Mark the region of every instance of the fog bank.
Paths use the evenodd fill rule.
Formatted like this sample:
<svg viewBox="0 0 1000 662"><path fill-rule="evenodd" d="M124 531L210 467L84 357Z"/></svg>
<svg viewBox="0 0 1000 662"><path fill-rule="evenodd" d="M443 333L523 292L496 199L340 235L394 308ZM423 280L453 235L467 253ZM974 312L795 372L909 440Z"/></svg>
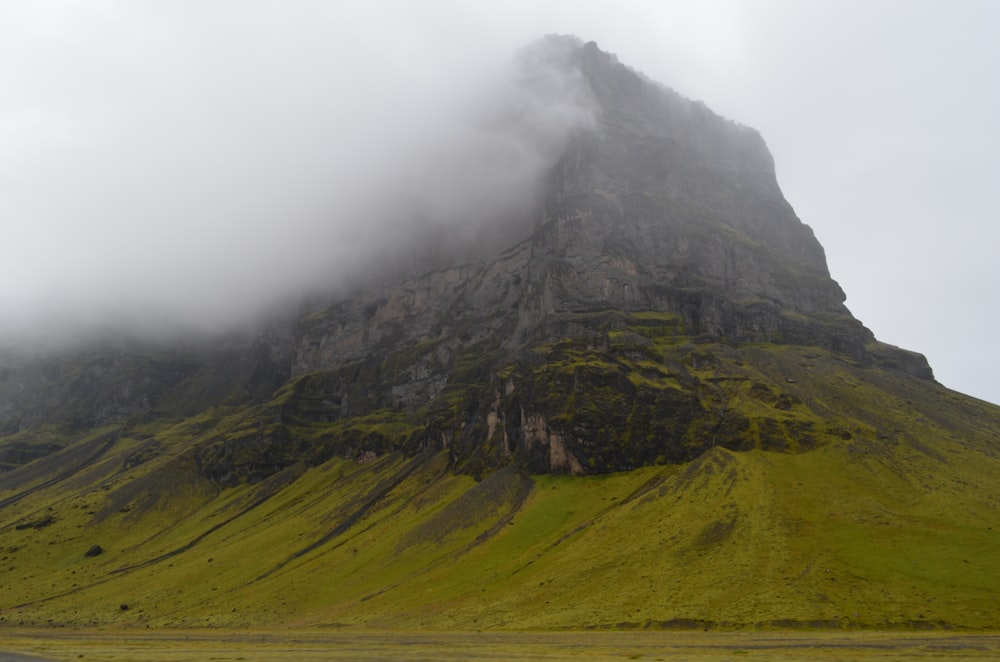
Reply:
<svg viewBox="0 0 1000 662"><path fill-rule="evenodd" d="M317 277L329 283L330 269L375 262L357 236L381 238L365 200L406 200L405 191L387 192L385 172L409 172L416 191L429 171L445 182L449 167L419 168L417 153L445 163L455 151L445 136L478 135L469 108L491 105L482 92L517 47L547 33L570 33L594 41L637 70L722 114L760 131L775 157L779 184L800 217L816 231L850 308L881 340L926 353L939 380L950 387L1000 403L1000 357L990 332L1000 325L1000 309L994 306L1000 265L990 254L998 239L1000 203L992 191L1000 175L1000 92L995 73L1000 65L1000 5L990 0L754 0L511 0L501 3L442 0L336 3L317 0L176 0L156 3L139 0L0 2L0 295L0 328L68 334L84 325L122 328L126 318L159 330L174 324L218 325ZM425 203L424 225L442 208L462 217L465 204ZM518 154L516 142L501 142L501 153Z"/></svg>
<svg viewBox="0 0 1000 662"><path fill-rule="evenodd" d="M592 120L580 78L558 67L522 67L513 55L528 42L499 47L460 39L430 40L418 24L389 25L396 16L390 11L335 10L325 3L164 4L124 3L7 7L0 40L8 41L0 86L13 92L2 105L3 147L0 168L5 193L0 199L5 244L13 255L0 266L0 336L42 344L117 332L151 335L222 330L253 320L280 302L286 308L307 293L336 290L344 284L444 263L451 252L474 254L481 228L490 227L491 241L525 233L537 200L537 183L557 156L568 134Z"/></svg>

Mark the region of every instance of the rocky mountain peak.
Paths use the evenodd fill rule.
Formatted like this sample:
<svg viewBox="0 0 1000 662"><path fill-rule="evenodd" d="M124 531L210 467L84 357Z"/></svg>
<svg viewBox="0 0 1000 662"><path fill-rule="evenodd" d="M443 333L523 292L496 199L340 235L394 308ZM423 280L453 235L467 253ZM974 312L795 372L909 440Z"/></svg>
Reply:
<svg viewBox="0 0 1000 662"><path fill-rule="evenodd" d="M772 159L759 133L716 115L700 102L691 101L629 69L593 44L563 38L550 41L559 60L581 74L597 118L594 125L574 133L546 180L546 207L533 242L551 255L579 257L578 271L594 275L611 255L634 265L634 276L617 278L621 290L627 285L631 295L614 304L659 308L656 291L699 290L743 302L767 302L778 310L845 315L844 294L830 278L823 251L810 228L799 221L777 186ZM597 300L611 291L604 285L589 297Z"/></svg>
<svg viewBox="0 0 1000 662"><path fill-rule="evenodd" d="M868 365L883 364L928 379L931 373L922 357L883 346L843 307L844 294L828 272L822 247L780 194L769 153L757 132L733 123L630 70L594 44L567 37L549 37L521 54L528 85L560 79L561 91L587 106L595 121L576 125L543 179L544 200L528 238L513 245L497 245L491 258L431 272L339 303L303 321L291 373L310 383L320 373L329 402L343 405L334 418L386 407L412 412L434 412L426 422L424 442L452 449L457 461L474 471L519 460L534 470L581 472L628 468L658 455L679 460L701 452L711 436L691 431L716 418L698 379L688 373L680 352L673 366L691 378L680 390L646 392L639 363L661 364L667 354L663 338L676 337L676 343L772 343L823 348ZM637 403L647 396L644 426L621 428ZM377 375L378 383L359 389L357 374ZM669 423L653 411L665 407L680 417ZM636 446L627 452L607 441L610 437ZM745 447L736 434L723 443ZM652 453L660 442L670 447L667 453ZM614 348L626 337L629 351Z"/></svg>
<svg viewBox="0 0 1000 662"><path fill-rule="evenodd" d="M446 448L455 467L476 474L513 463L530 471L583 473L622 470L656 461L683 462L716 445L734 449L810 446L841 431L805 432L758 409L742 411L752 382L756 400L791 407L797 402L772 367L780 348L804 348L858 366L929 380L933 375L922 356L880 344L843 306L844 294L828 272L822 247L785 201L776 182L773 163L761 136L644 77L589 41L549 36L521 53L518 97L500 113L506 139L533 145L535 155L551 159L532 188L541 192L532 217L502 228L505 218L491 218L478 237L463 236L460 249L413 260L409 277L382 276L348 296L317 306L240 347L227 346L174 360L131 355L100 371L101 361L62 357L60 365L20 367L0 380L10 406L0 409L0 430L19 440L18 457L29 457L32 438L57 447L47 424L65 425L66 434L123 420L189 417L205 406L247 407L242 432L200 433L191 451L205 475L225 485L261 479L294 462ZM71 379L80 388L53 390L52 383Z"/></svg>

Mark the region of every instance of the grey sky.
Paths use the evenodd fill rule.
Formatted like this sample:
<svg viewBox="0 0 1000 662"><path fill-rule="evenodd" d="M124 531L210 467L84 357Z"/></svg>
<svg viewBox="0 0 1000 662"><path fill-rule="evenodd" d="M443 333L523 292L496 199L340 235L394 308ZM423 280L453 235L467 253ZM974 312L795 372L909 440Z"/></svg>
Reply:
<svg viewBox="0 0 1000 662"><path fill-rule="evenodd" d="M998 239L1000 160L1000 39L1000 2L793 0L650 2L388 2L67 0L63 2L0 0L0 333L47 323L113 325L123 319L196 320L207 326L255 312L257 305L366 258L363 247L385 237L365 219L390 173L408 176L454 216L471 213L447 196L446 173L461 171L457 144L502 154L525 146L495 145L469 122L505 81L502 66L516 48L547 32L573 33L617 54L622 61L723 115L759 129L775 156L780 185L803 221L814 227L851 309L881 340L926 353L940 381L960 391L1000 403L1000 354L994 349L1000 264L992 255ZM430 153L436 166L422 170L420 160Z"/></svg>

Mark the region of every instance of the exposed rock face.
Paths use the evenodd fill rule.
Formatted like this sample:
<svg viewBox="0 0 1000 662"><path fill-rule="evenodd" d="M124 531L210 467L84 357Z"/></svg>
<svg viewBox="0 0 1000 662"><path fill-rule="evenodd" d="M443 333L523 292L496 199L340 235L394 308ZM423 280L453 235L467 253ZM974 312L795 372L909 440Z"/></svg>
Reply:
<svg viewBox="0 0 1000 662"><path fill-rule="evenodd" d="M0 391L11 395L0 406L0 422L10 434L67 416L45 416L19 393L59 381L43 410L67 412L59 401L78 402L89 418L74 425L86 428L144 413L190 415L216 404L251 406L244 427L205 436L194 456L202 473L223 485L258 481L298 461L317 462L335 454L370 461L391 450L449 449L456 466L476 474L513 463L530 471L579 473L629 469L646 463L687 461L716 444L730 449L812 447L819 433L799 423L747 414L737 405L744 397L789 411L806 405L782 393L780 380L764 362L737 374L726 366L744 366L740 346L814 346L856 365L880 366L928 380L933 377L922 356L882 345L844 308L844 293L829 275L822 247L784 199L776 181L772 158L758 133L727 120L632 71L592 44L553 36L530 52L582 81L595 121L572 134L545 179L541 206L530 231L488 229L475 252L489 257L356 294L244 344L162 364L135 357L82 371L74 379L37 377L30 366L6 373ZM511 245L490 243L507 236Z"/></svg>
<svg viewBox="0 0 1000 662"><path fill-rule="evenodd" d="M626 468L653 461L683 461L701 452L708 442L696 431L713 429L736 448L743 430L731 420L719 425L698 391L698 382L681 363L668 369L648 338L636 334L618 375L571 363L566 356L613 354L608 332L618 337L636 321L630 314L654 313L661 332L705 341L790 343L823 347L871 364L902 357L875 343L873 336L843 307L844 293L829 275L822 247L781 196L770 155L758 133L716 116L702 104L688 100L639 76L593 45L551 37L551 58L583 75L595 105L596 125L574 135L547 177L544 206L531 237L480 263L436 271L379 292L344 301L303 321L291 372L313 382L317 373L341 375L335 380L324 377L332 414L354 415L384 408L430 413L424 443L452 447L458 459L477 467L522 460L531 470L575 472ZM688 389L653 389L628 376L635 360L658 363ZM922 377L932 377L922 357L913 354L896 366ZM441 414L442 402L454 400L462 389L459 410Z"/></svg>
<svg viewBox="0 0 1000 662"><path fill-rule="evenodd" d="M10 470L61 449L69 440L87 436L93 429L125 422L137 423L195 415L214 405L238 406L267 400L288 377L290 344L277 342L270 334L251 341L221 343L211 347L165 347L122 343L16 361L0 364L0 472Z"/></svg>
<svg viewBox="0 0 1000 662"><path fill-rule="evenodd" d="M530 238L488 262L430 273L374 295L342 302L329 311L325 323L306 322L294 365L294 373L327 369L395 342L441 337L476 319L477 332L485 337L513 324L514 335L503 344L520 348L553 313L608 310L660 310L680 313L692 332L754 340L790 334L808 342L863 345L872 338L843 307L844 293L829 276L823 251L809 227L800 222L778 189L771 157L758 133L718 117L703 106L647 81L589 43L583 46L555 37L556 55L584 75L597 105L598 125L575 136L548 176L545 207ZM834 338L793 320L786 313L815 316L841 324Z"/></svg>
<svg viewBox="0 0 1000 662"><path fill-rule="evenodd" d="M74 430L85 430L149 411L157 400L171 387L184 380L192 371L192 366L183 360L158 360L154 357L109 350L48 357L35 361L3 368L0 380L0 434L11 434L31 429L45 423L58 423Z"/></svg>

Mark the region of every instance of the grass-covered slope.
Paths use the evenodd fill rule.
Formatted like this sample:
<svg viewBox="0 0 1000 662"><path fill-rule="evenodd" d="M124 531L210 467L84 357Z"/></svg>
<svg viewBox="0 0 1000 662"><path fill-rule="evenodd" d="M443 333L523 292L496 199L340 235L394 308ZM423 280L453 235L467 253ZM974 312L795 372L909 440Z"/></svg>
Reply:
<svg viewBox="0 0 1000 662"><path fill-rule="evenodd" d="M679 442L697 450L692 461L666 465L656 458L632 471L580 476L528 475L519 463L473 475L455 471L455 449L364 454L314 450L345 436L360 440L414 439L414 413L394 412L325 422L291 417L294 383L265 405L213 409L176 423L157 420L91 430L59 451L0 477L0 619L7 623L184 626L330 625L408 628L552 628L712 626L1000 627L1000 576L994 568L1000 541L1000 409L888 367L860 363L827 350L771 344L736 346L692 342L660 332L664 324L638 316L630 328L609 334L609 347L544 346L534 364L510 364L497 379L556 385L619 376L624 382L607 391L606 409L633 384L627 426L642 412L643 393L688 392L713 419L685 422ZM234 481L205 469L226 451L243 455L229 462L246 470ZM562 409L564 430L588 423L588 402ZM474 408L476 398L446 391L438 407ZM283 428L287 444L253 444ZM614 443L631 443L621 427Z"/></svg>

